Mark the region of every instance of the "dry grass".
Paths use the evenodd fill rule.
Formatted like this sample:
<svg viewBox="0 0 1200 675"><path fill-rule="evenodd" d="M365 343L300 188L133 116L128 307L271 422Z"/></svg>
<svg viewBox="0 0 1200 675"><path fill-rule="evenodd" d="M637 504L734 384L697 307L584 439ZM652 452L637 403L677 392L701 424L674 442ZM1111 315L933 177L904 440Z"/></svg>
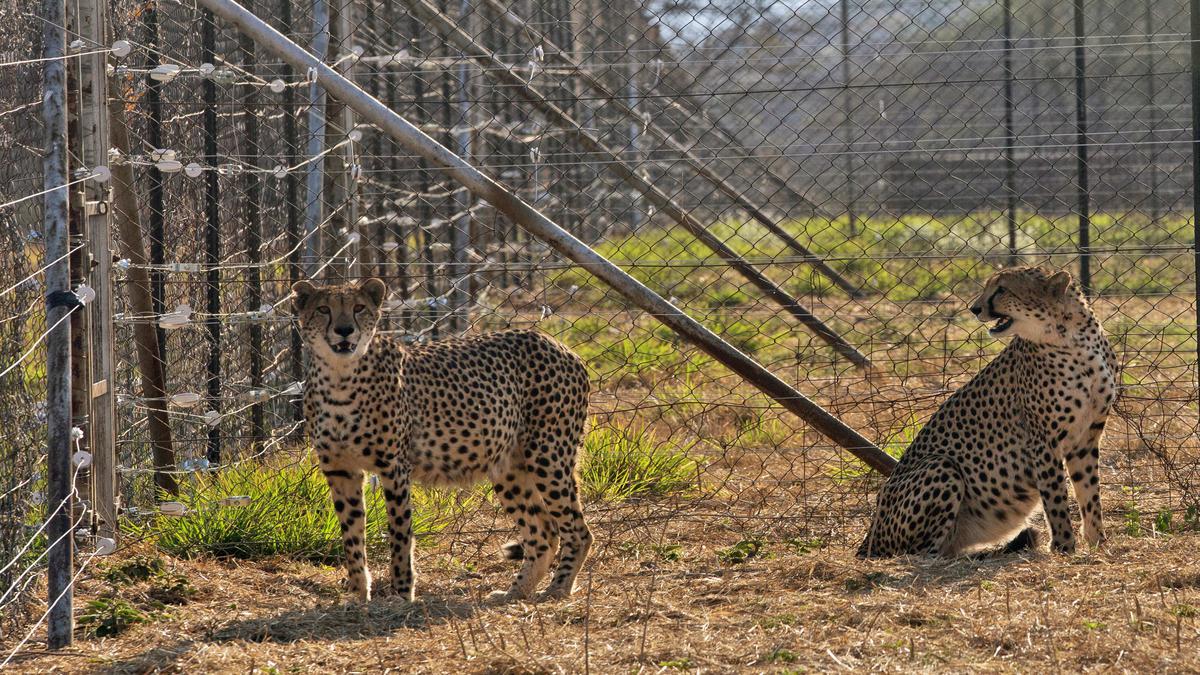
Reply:
<svg viewBox="0 0 1200 675"><path fill-rule="evenodd" d="M15 664L15 671L186 672L659 672L663 671L758 672L858 670L962 672L1096 671L1179 672L1199 670L1200 538L1193 535L1165 538L1128 538L1117 533L1103 551L1063 559L1044 554L982 561L857 561L846 547L815 548L810 542L768 542L760 555L740 564L721 563L718 551L733 541L713 542L702 525L676 528L671 538L651 544L637 533L602 532L594 558L580 578L578 594L569 601L489 607L480 597L507 583L512 567L480 549L440 543L421 552L419 601L411 607L384 597L365 607L343 604L339 570L283 560L258 562L168 561L171 569L188 577L199 593L188 605L164 608L155 619L110 639L81 639L73 650L52 655L33 644ZM81 602L106 591L107 583L92 575L81 584ZM122 590L136 603L140 591Z"/></svg>

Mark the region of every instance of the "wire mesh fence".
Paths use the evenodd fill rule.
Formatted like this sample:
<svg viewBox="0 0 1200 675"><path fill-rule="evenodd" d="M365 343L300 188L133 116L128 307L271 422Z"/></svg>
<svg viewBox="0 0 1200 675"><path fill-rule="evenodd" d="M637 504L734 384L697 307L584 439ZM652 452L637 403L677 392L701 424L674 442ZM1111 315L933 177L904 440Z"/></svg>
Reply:
<svg viewBox="0 0 1200 675"><path fill-rule="evenodd" d="M1021 261L1070 269L1086 288L1125 365L1117 420L1109 425L1103 457L1105 506L1127 529L1200 526L1190 32L1187 3L1176 1L875 0L783 1L488 0L252 0L248 8L792 385L897 457L940 403L1003 346L964 312L966 300L995 269ZM673 530L703 526L715 540L814 538L843 545L861 536L879 476L623 297L322 92L314 81L194 5L117 0L110 5L113 49L109 92L132 140L109 160L132 169L141 242L119 233L115 268L119 494L131 540L152 535L176 552L244 555L284 551L333 561L341 554L337 528L302 434L303 357L287 296L296 280L381 277L389 284L385 329L412 342L509 327L536 327L570 345L588 363L595 392L581 475L592 521L605 536L669 540ZM0 473L0 562L21 555L40 518L39 334L44 330L38 283L38 200L0 207L5 262L0 268L1 368L29 349L32 354L0 379L7 436ZM35 195L40 136L36 74L35 9L16 5L19 24L2 30L0 129L11 158L0 171L0 203ZM478 553L509 526L479 490L428 491L418 501L419 529ZM138 327L153 327L166 391L146 390ZM149 276L150 307L133 304L139 273ZM0 588L22 583L20 563L0 571ZM153 424L166 408L169 448ZM123 253L145 247L145 262ZM178 498L160 491L177 481Z"/></svg>

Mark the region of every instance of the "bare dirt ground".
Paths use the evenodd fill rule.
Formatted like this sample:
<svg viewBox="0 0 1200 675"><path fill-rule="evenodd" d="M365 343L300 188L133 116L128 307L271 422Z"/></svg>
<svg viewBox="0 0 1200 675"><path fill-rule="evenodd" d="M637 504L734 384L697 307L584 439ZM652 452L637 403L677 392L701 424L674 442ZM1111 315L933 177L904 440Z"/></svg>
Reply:
<svg viewBox="0 0 1200 675"><path fill-rule="evenodd" d="M800 541L769 543L740 564L707 541L701 526L665 545L642 545L603 535L574 597L567 601L490 606L480 599L508 582L513 566L487 554L467 560L435 542L420 552L418 601L412 606L384 597L366 606L347 604L340 592L341 570L284 560L254 562L166 560L169 570L185 576L198 591L189 602L152 611L152 619L111 638L81 637L73 649L55 654L32 642L10 666L16 672L475 672L788 672L858 670L950 672L1200 672L1200 536L1129 537L1109 529L1113 539L1101 550L1064 558L1043 553L986 560L861 562L847 546L819 548ZM146 599L141 584L114 587L95 573L83 580L78 604L111 593L137 605Z"/></svg>

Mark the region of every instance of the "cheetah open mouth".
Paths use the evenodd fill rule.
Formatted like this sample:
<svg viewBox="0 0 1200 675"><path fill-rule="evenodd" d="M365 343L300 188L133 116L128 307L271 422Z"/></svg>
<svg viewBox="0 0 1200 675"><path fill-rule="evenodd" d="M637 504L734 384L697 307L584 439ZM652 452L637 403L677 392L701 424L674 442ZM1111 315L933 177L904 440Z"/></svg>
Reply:
<svg viewBox="0 0 1200 675"><path fill-rule="evenodd" d="M1013 325L1014 321L1011 317L1004 315L997 315L998 318L995 324L989 328L989 333L994 336L1003 333Z"/></svg>
<svg viewBox="0 0 1200 675"><path fill-rule="evenodd" d="M351 354L354 350L354 346L348 341L344 340L337 343L332 344L331 348L334 353L343 354Z"/></svg>

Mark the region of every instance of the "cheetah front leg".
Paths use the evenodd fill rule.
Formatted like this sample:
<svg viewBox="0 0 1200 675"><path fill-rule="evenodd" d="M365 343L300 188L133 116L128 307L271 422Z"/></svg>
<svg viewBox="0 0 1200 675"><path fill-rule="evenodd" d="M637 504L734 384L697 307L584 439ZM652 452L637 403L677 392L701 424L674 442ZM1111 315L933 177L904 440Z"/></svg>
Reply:
<svg viewBox="0 0 1200 675"><path fill-rule="evenodd" d="M1043 510L1051 531L1051 548L1055 552L1069 555L1075 552L1075 540L1068 508L1068 500L1063 463L1054 457L1050 451L1046 449L1039 458L1036 481L1042 502Z"/></svg>
<svg viewBox="0 0 1200 675"><path fill-rule="evenodd" d="M1081 512L1083 535L1088 544L1095 547L1105 540L1102 522L1102 513L1099 486L1099 445L1105 422L1100 420L1091 427L1088 441L1074 453L1067 454L1066 463Z"/></svg>
<svg viewBox="0 0 1200 675"><path fill-rule="evenodd" d="M365 547L365 513L363 500L362 475L361 471L325 470L324 474L330 487L334 507L341 528L346 559L349 592L357 596L360 601L366 602L370 599L371 581L370 574L366 564Z"/></svg>
<svg viewBox="0 0 1200 675"><path fill-rule="evenodd" d="M407 468L395 468L381 473L381 484L386 499L389 519L389 532L391 539L391 592L412 603L415 596L415 572L413 554L414 541L411 502L411 486L410 473Z"/></svg>

